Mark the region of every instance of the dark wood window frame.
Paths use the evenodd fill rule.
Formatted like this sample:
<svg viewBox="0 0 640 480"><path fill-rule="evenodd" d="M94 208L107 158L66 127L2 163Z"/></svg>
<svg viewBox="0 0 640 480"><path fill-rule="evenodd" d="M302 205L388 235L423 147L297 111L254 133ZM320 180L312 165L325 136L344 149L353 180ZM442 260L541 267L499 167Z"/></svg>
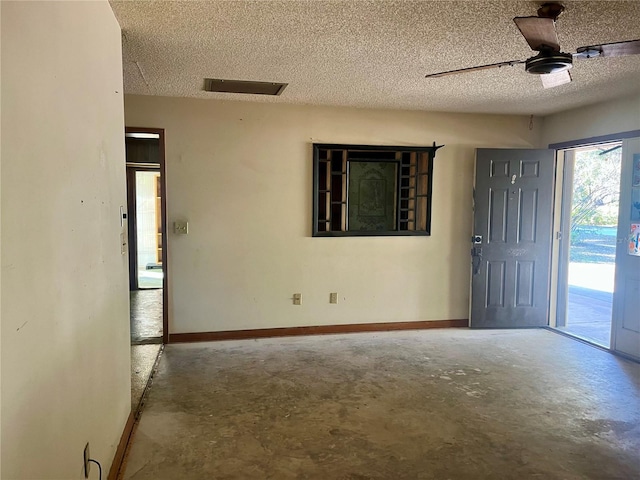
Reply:
<svg viewBox="0 0 640 480"><path fill-rule="evenodd" d="M312 233L314 237L369 236L430 236L431 230L433 164L436 152L443 145L437 146L434 141L433 146L385 146L330 144L313 144L313 198ZM368 168L366 164L374 162L381 166L377 168L377 180L370 184L385 185L383 204L378 201L379 211L386 212L375 218L368 224L359 221L354 205L362 206L362 195L350 195L350 187L356 192L360 184L356 182L356 177L351 181L352 166L362 170ZM394 182L391 193L386 186L392 178ZM360 223L360 227L352 225Z"/></svg>

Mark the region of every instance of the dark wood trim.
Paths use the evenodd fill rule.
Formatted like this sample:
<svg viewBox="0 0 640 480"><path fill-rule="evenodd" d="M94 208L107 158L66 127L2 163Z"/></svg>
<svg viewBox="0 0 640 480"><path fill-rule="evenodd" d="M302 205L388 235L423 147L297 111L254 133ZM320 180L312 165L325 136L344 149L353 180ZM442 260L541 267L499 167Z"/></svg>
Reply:
<svg viewBox="0 0 640 480"><path fill-rule="evenodd" d="M107 477L108 480L116 480L123 462L126 451L133 429L136 419L136 412L131 410L126 422L121 438L117 447L116 452Z"/></svg>
<svg viewBox="0 0 640 480"><path fill-rule="evenodd" d="M129 255L129 290L138 290L137 261L137 216L135 212L137 207L136 196L135 171L129 167L126 168L127 190L127 197L128 203L127 214L128 236L129 247L128 251Z"/></svg>
<svg viewBox="0 0 640 480"><path fill-rule="evenodd" d="M433 152L435 158L435 152L445 145L437 145L434 141L432 146L395 145L376 145L368 144L370 145L350 144L336 144L314 143L313 146L321 149L340 150L348 149L346 150L371 151L398 151L396 150L410 151Z"/></svg>
<svg viewBox="0 0 640 480"><path fill-rule="evenodd" d="M125 133L154 133L159 135L159 162L161 186L161 218L163 231L162 240L162 256L163 278L163 344L169 343L169 338L168 313L169 309L168 278L168 238L169 234L167 218L167 202L166 173L165 140L165 130L158 128L134 127L125 127Z"/></svg>
<svg viewBox="0 0 640 480"><path fill-rule="evenodd" d="M404 330L416 330L436 328L467 328L470 322L466 319L453 319L449 320L421 321L354 324L311 326L242 330L212 332L184 333L169 334L169 343L181 343L246 339L311 335L340 334L348 333L373 332Z"/></svg>
<svg viewBox="0 0 640 480"><path fill-rule="evenodd" d="M640 137L640 130L633 130L630 131L613 134L598 136L552 144L549 144L549 149L561 150L562 149L573 148L601 143L604 143L622 140L624 139Z"/></svg>

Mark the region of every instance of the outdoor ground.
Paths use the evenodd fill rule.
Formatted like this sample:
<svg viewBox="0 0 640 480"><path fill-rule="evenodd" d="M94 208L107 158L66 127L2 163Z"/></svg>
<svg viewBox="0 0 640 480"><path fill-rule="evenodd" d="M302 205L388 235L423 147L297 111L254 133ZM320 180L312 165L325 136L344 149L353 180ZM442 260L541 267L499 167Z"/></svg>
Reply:
<svg viewBox="0 0 640 480"><path fill-rule="evenodd" d="M607 347L610 341L612 298L614 283L616 238L618 233L614 227L594 227L579 227L578 231L573 233L570 254L569 277L569 292L566 327L560 329Z"/></svg>
<svg viewBox="0 0 640 480"><path fill-rule="evenodd" d="M615 261L615 252L617 233L617 229L613 227L584 226L586 227L580 227L574 232L572 232L572 238L570 254L570 262L587 263L606 263L613 264Z"/></svg>

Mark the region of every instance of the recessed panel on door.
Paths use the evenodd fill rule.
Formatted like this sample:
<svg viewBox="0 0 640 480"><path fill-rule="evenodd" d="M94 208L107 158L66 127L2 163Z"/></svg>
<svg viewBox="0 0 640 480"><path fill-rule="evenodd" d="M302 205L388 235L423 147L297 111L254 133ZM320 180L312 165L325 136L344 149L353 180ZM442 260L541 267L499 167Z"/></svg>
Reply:
<svg viewBox="0 0 640 480"><path fill-rule="evenodd" d="M516 293L515 298L517 307L532 307L534 304L534 293L535 261L516 261Z"/></svg>
<svg viewBox="0 0 640 480"><path fill-rule="evenodd" d="M495 161L491 161L491 174L490 172L491 177L501 177L505 178L509 177L510 173L510 163L507 161L497 161L493 160Z"/></svg>
<svg viewBox="0 0 640 480"><path fill-rule="evenodd" d="M540 163L537 161L522 161L520 164L520 177L524 178L528 177L531 178L535 178L539 176L539 171Z"/></svg>
<svg viewBox="0 0 640 480"><path fill-rule="evenodd" d="M508 220L507 215L509 199L509 193L508 189L490 189L489 200L490 204L489 209L489 214L488 225L489 227L488 242L497 242L506 243L507 239L507 226Z"/></svg>
<svg viewBox="0 0 640 480"><path fill-rule="evenodd" d="M493 307L504 307L506 275L505 262L501 261L497 261L493 262L487 262L487 279L486 283L487 287L486 296L486 306Z"/></svg>
<svg viewBox="0 0 640 480"><path fill-rule="evenodd" d="M538 189L519 189L518 214L518 243L526 242L535 243L536 239L536 225L538 217Z"/></svg>

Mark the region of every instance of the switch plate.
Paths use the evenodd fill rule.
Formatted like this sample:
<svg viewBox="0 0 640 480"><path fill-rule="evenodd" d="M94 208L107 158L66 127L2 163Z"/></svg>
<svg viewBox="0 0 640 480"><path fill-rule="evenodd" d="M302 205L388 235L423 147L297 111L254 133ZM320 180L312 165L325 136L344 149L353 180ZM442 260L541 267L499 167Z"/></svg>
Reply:
<svg viewBox="0 0 640 480"><path fill-rule="evenodd" d="M299 293L294 293L293 296L293 304L296 305L301 305L302 303L302 295Z"/></svg>
<svg viewBox="0 0 640 480"><path fill-rule="evenodd" d="M188 234L188 222L186 221L175 221L173 225L174 227L174 233L177 234L184 235Z"/></svg>
<svg viewBox="0 0 640 480"><path fill-rule="evenodd" d="M330 293L330 303L333 304L337 304L338 302L338 296L337 292L333 292L335 293Z"/></svg>

